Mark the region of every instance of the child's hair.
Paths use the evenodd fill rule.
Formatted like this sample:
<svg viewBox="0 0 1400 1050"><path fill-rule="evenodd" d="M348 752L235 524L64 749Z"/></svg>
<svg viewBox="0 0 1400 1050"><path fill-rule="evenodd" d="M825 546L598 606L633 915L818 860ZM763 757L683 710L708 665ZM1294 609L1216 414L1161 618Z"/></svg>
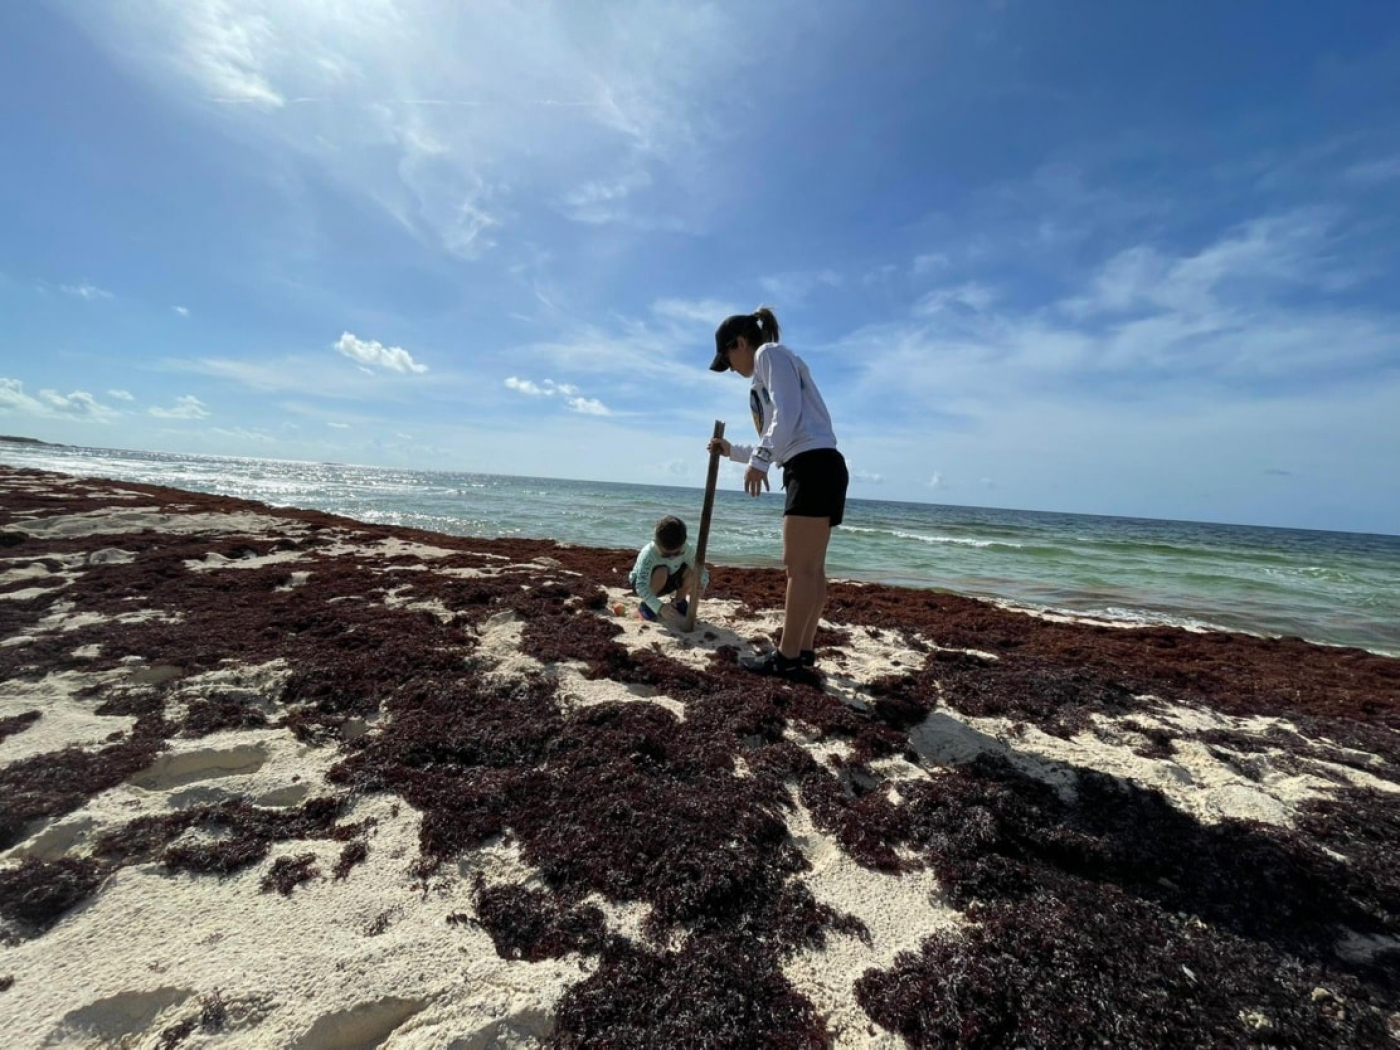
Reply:
<svg viewBox="0 0 1400 1050"><path fill-rule="evenodd" d="M664 550L676 550L683 546L687 538L687 531L685 523L675 516L668 516L659 520L656 524L654 532L654 541Z"/></svg>

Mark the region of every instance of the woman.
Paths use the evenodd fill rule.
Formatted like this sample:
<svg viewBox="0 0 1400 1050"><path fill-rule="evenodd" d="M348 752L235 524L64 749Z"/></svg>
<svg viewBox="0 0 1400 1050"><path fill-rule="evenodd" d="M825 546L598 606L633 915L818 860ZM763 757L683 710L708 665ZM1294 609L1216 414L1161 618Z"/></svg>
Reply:
<svg viewBox="0 0 1400 1050"><path fill-rule="evenodd" d="M736 445L724 439L712 439L708 447L747 465L743 487L754 498L769 487L768 470L775 462L782 470L786 499L783 524L783 561L787 576L784 624L779 648L761 655L740 657L740 665L759 674L789 676L815 664L815 637L826 596L825 560L831 529L842 522L848 479L847 466L837 444L827 409L804 361L781 343L779 323L770 308L761 307L752 314L729 316L716 330L716 354L709 368L717 372L732 370L751 380L750 405L759 435L757 446Z"/></svg>

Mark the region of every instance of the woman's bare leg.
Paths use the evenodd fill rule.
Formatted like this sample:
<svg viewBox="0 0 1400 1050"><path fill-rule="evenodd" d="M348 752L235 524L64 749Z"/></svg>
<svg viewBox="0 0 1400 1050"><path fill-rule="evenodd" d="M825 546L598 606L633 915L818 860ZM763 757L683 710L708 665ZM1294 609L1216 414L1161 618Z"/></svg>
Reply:
<svg viewBox="0 0 1400 1050"><path fill-rule="evenodd" d="M831 531L830 518L786 515L783 520L783 559L787 574L784 628L780 648L785 657L796 658L803 649L813 649L817 628L826 598L825 560Z"/></svg>

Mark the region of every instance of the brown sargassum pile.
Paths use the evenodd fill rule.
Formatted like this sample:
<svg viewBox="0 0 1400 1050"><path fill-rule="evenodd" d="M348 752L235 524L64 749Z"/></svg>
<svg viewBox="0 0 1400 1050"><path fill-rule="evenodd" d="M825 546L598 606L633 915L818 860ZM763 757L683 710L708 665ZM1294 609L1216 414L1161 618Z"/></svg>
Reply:
<svg viewBox="0 0 1400 1050"><path fill-rule="evenodd" d="M0 914L7 937L39 937L120 865L148 860L211 877L266 860L276 843L330 836L346 843L331 878L347 878L374 847L371 829L342 821L354 796L389 791L423 814L418 875L502 837L516 843L545 888L478 885L447 923L479 922L503 956L531 961L579 952L596 962L557 1006L557 1047L821 1048L833 1038L813 1005L783 977L783 959L834 937L868 936L859 920L817 902L798 877L806 865L784 824L794 794L857 864L886 873L928 866L968 924L859 977L855 992L870 1021L920 1047L1394 1047L1400 992L1400 795L1338 784L1332 799L1303 803L1290 830L1235 820L1205 826L1139 786L1080 768L1072 803L1003 760L982 757L889 790L871 762L910 751L908 732L936 707L1005 718L1064 737L1093 728L1092 715L1130 716L1156 702L1289 718L1268 744L1304 771L1366 752L1370 774L1400 783L1400 662L1359 651L1238 635L1050 623L942 592L833 584L826 644L872 628L904 632L920 663L873 685L871 710L854 711L811 682L776 683L744 674L722 650L699 672L654 647L631 653L617 642L601 583L620 586L632 552L462 538L369 526L314 512L275 510L305 525L301 539L225 539L140 532L61 541L26 536L21 512L65 514L133 505L110 486L0 467L0 568L105 546L136 553L128 564L96 564L54 594L0 602L0 637L27 631L61 602L107 616L143 608L183 613L178 622L104 623L0 649L0 679L34 679L65 668L114 669L130 654L179 670L172 680L89 700L98 712L136 716L135 727L100 748L43 754L0 769L0 847L7 847L147 766L172 738L268 724L263 713L232 700L194 704L182 722L167 721L162 695L183 676L282 657L295 670L278 701L292 712L274 727L343 752L327 783L297 809L269 811L241 800L135 821L102 837L90 855L0 869ZM591 676L648 686L686 705L684 721L654 703L602 704L566 711L549 673L505 683L483 674L474 652L481 625L506 610L524 620L523 650L547 665L570 660ZM451 550L433 569L491 568L493 577L387 572L393 559L319 552L348 533L361 546L392 535ZM719 572L715 593L757 611L782 606L779 571ZM307 581L289 590L287 565L197 574L185 560L263 554L298 549ZM270 511L242 501L123 483L145 505L185 511ZM651 906L644 937L634 942L610 933L591 896ZM263 889L287 893L319 873L295 848L269 866ZM844 742L846 758L820 764L784 732L795 725L820 739ZM1203 741L1244 768L1258 738L1216 731ZM408 583L414 601L440 600L454 619L384 602L385 591ZM198 825L222 832L208 847L173 847L181 833ZM1356 934L1393 947L1363 957L1337 948ZM1149 753L1168 757L1180 737L1147 733ZM0 722L0 734L24 733L42 712ZM343 726L381 715L375 731L347 740ZM994 653L993 662L942 648Z"/></svg>

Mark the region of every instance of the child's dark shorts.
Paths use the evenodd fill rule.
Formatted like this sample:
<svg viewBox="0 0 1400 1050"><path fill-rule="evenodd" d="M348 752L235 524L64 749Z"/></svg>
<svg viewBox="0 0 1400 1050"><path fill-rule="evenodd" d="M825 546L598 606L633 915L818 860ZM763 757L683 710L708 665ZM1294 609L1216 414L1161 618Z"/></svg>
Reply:
<svg viewBox="0 0 1400 1050"><path fill-rule="evenodd" d="M783 486L786 492L785 515L829 518L832 527L842 523L849 480L848 468L842 454L834 448L810 450L795 456L783 465Z"/></svg>
<svg viewBox="0 0 1400 1050"><path fill-rule="evenodd" d="M658 597L664 596L677 591L684 583L688 567L683 563L674 572L669 572L666 580L661 588L655 592ZM633 590L636 594L636 582L633 580Z"/></svg>

